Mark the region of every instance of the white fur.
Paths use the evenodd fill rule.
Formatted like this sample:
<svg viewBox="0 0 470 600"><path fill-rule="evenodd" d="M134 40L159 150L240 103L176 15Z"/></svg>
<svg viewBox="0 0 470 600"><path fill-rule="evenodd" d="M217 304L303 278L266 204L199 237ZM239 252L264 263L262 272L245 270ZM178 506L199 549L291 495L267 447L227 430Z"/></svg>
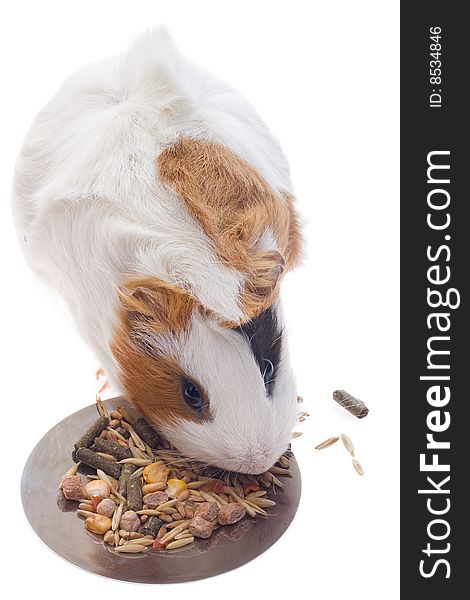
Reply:
<svg viewBox="0 0 470 600"><path fill-rule="evenodd" d="M87 66L70 77L32 123L17 163L13 206L18 236L29 265L47 282L62 293L84 339L92 347L114 385L119 386L119 368L109 349L117 311L116 286L132 274L155 276L187 289L204 305L224 319L237 322L242 315L238 300L245 276L219 263L198 222L188 213L174 191L157 179L156 156L182 134L223 143L250 163L274 189L290 191L289 169L280 148L250 104L229 86L189 63L178 53L165 30L142 35L126 55ZM208 387L214 390L217 418L211 431L222 451L223 441L234 430L246 436L247 448L281 449L275 440L281 436L284 446L292 419L280 401L274 410L264 399L255 409L251 399L264 397L252 358L234 333L205 329L195 321L184 359L191 370L205 376ZM187 424L172 436L183 444L183 435L189 434L203 446L205 433L196 434L197 426ZM195 344L216 362L218 369L212 369L208 358L199 364ZM285 391L292 402L293 386L286 374ZM261 242L273 246L269 231ZM224 456L234 451L234 444L227 445Z"/></svg>
<svg viewBox="0 0 470 600"><path fill-rule="evenodd" d="M240 334L229 329L220 328L215 321L206 320L195 313L190 326L183 336L169 338L165 336L145 338L146 347L176 359L186 374L201 384L208 394L213 421L199 423L180 419L177 425L159 426L163 433L186 455L229 470L257 473L267 470L285 450L291 438L292 428L297 419L296 386L288 355L286 342L283 338L280 363L277 367L276 382L272 396L268 396L260 369L253 357L248 341ZM283 324L280 301L276 308L278 323Z"/></svg>

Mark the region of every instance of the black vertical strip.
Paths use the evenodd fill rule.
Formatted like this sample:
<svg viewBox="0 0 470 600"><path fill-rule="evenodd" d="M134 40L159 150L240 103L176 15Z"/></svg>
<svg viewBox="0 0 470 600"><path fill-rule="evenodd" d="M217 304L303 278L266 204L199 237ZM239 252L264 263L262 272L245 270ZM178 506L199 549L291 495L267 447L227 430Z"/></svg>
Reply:
<svg viewBox="0 0 470 600"><path fill-rule="evenodd" d="M467 180L470 172L470 127L468 89L470 27L463 13L468 7L465 3L428 0L424 2L401 2L401 316L401 589L403 598L452 599L468 596L467 577L470 567L467 539L470 532L469 497L466 488L470 471L469 412L470 399L467 381L470 375L469 318L470 236L468 210L470 202ZM436 168L430 171L431 177L440 181L427 181L428 159L437 164L451 166L448 170ZM448 464L451 470L424 471L435 460L441 470ZM427 435L442 447L427 449ZM431 27L435 33L440 28L438 46L433 46ZM450 204L442 210L428 206L428 200L435 205ZM450 219L448 227L435 229L427 223L428 216L434 226L441 227ZM449 377L449 381L425 379L419 377ZM429 79L438 67L440 79ZM439 350L450 354L427 354ZM424 455L423 469L420 465L420 455ZM453 307L443 305L447 298ZM445 393L451 394L446 404ZM443 447L448 441L450 449Z"/></svg>

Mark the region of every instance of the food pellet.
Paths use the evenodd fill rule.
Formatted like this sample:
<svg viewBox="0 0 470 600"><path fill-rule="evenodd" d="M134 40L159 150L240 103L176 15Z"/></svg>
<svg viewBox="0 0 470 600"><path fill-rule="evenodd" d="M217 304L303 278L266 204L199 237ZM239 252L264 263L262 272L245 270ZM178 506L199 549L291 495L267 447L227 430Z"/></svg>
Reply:
<svg viewBox="0 0 470 600"><path fill-rule="evenodd" d="M353 396L344 390L337 390L333 392L333 399L341 406L347 410L353 415L360 419L361 419L367 416L369 412L369 410L364 402Z"/></svg>

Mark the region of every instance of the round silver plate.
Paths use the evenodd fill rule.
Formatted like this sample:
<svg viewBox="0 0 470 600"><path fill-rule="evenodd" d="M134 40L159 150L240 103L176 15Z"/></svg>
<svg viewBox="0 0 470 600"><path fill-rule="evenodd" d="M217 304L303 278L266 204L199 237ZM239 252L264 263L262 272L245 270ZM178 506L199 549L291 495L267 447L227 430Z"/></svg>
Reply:
<svg viewBox="0 0 470 600"><path fill-rule="evenodd" d="M21 495L25 513L33 529L46 545L66 560L82 568L105 577L131 582L150 583L167 583L191 581L205 578L228 571L243 565L262 553L279 539L291 523L299 504L301 491L301 476L296 461L292 457L291 478L282 478L285 488L275 494L276 506L269 510L270 517L254 519L247 517L234 525L220 528L207 540L200 539L195 541L192 546L168 552L152 551L139 555L116 555L103 542L101 537L85 530L83 520L75 514L79 503L65 500L58 488L61 477L72 465L71 452L74 443L97 417L96 405L90 405L64 419L51 429L39 442L31 453L24 468L21 484ZM126 403L120 398L105 401L109 409Z"/></svg>

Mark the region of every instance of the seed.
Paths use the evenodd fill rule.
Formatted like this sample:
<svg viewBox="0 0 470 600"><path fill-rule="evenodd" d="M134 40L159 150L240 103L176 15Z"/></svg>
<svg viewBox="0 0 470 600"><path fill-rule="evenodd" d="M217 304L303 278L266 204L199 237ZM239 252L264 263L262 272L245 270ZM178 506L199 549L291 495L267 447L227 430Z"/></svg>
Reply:
<svg viewBox="0 0 470 600"><path fill-rule="evenodd" d="M126 498L122 495L116 490L113 490L112 493L119 501L124 503L126 502Z"/></svg>
<svg viewBox="0 0 470 600"><path fill-rule="evenodd" d="M148 456L143 451L138 448L134 446L133 447L129 446L132 454L134 458L138 458L146 460L149 460Z"/></svg>
<svg viewBox="0 0 470 600"><path fill-rule="evenodd" d="M176 499L171 499L173 500L168 500L168 501L162 504L158 507L158 510L159 512L165 508L175 506L178 500Z"/></svg>
<svg viewBox="0 0 470 600"><path fill-rule="evenodd" d="M143 524L148 520L149 516L147 515L141 515L140 518L141 523Z"/></svg>
<svg viewBox="0 0 470 600"><path fill-rule="evenodd" d="M77 510L77 514L78 516L82 516L88 518L88 517L96 515L96 513L91 511L78 509L80 510Z"/></svg>
<svg viewBox="0 0 470 600"><path fill-rule="evenodd" d="M111 531L113 530L108 530L104 535L104 539L103 537L104 542L109 544L112 545L114 544L114 533Z"/></svg>
<svg viewBox="0 0 470 600"><path fill-rule="evenodd" d="M181 502L183 502L188 499L191 494L192 493L188 490L183 490L178 496L178 500Z"/></svg>
<svg viewBox="0 0 470 600"><path fill-rule="evenodd" d="M127 447L127 440L119 431L115 430L112 429L108 427L107 430L113 439L123 441L126 445Z"/></svg>
<svg viewBox="0 0 470 600"><path fill-rule="evenodd" d="M120 420L116 419L112 419L109 424L109 425L111 428L115 428L120 426Z"/></svg>
<svg viewBox="0 0 470 600"><path fill-rule="evenodd" d="M91 512L95 512L93 506L93 505L87 503L81 502L83 503L79 503L79 507L77 507L81 510Z"/></svg>
<svg viewBox="0 0 470 600"><path fill-rule="evenodd" d="M218 494L214 492L210 492L210 496L212 497L214 501L218 503L219 506L222 506L228 503L228 501L219 494Z"/></svg>
<svg viewBox="0 0 470 600"><path fill-rule="evenodd" d="M122 515L124 504L122 501L116 510L112 518L112 530L115 531L118 529L118 526Z"/></svg>
<svg viewBox="0 0 470 600"><path fill-rule="evenodd" d="M193 537L189 530L186 530L181 533L175 536L174 540L185 539Z"/></svg>
<svg viewBox="0 0 470 600"><path fill-rule="evenodd" d="M206 484L206 483L205 479L204 481L194 481L187 484L187 488L190 490L196 490Z"/></svg>
<svg viewBox="0 0 470 600"><path fill-rule="evenodd" d="M141 538L139 539L134 539L136 540L131 539L125 542L125 545L129 545L133 544L135 545L150 546L152 545L154 540L149 538Z"/></svg>
<svg viewBox="0 0 470 600"><path fill-rule="evenodd" d="M143 510L136 511L138 515L147 516L155 516L160 514L162 510L158 509L141 509Z"/></svg>
<svg viewBox="0 0 470 600"><path fill-rule="evenodd" d="M168 507L161 509L158 506L156 510L158 510L164 513L165 514L172 515L177 512L180 512L176 509L172 507Z"/></svg>
<svg viewBox="0 0 470 600"><path fill-rule="evenodd" d="M324 449L336 443L339 439L339 437L331 437L314 447L318 450Z"/></svg>
<svg viewBox="0 0 470 600"><path fill-rule="evenodd" d="M100 534L104 534L111 529L112 524L111 519L103 515L93 514L86 518L85 524L86 528L93 532Z"/></svg>
<svg viewBox="0 0 470 600"><path fill-rule="evenodd" d="M142 545L128 543L128 544L116 547L115 550L116 553L137 553L142 552L146 550L146 546Z"/></svg>
<svg viewBox="0 0 470 600"><path fill-rule="evenodd" d="M264 490L260 490L260 491L249 493L246 497L251 499L252 498L259 498L266 495L268 493Z"/></svg>
<svg viewBox="0 0 470 600"><path fill-rule="evenodd" d="M180 479L174 478L167 480L167 487L166 491L169 497L174 498L178 497L180 493L181 493L187 489L187 483Z"/></svg>
<svg viewBox="0 0 470 600"><path fill-rule="evenodd" d="M294 439L295 438L301 437L300 436L304 433L302 432L293 432L291 437Z"/></svg>
<svg viewBox="0 0 470 600"><path fill-rule="evenodd" d="M277 486L282 488L284 485L276 476L271 473L272 472L267 471L265 474L269 481L276 485Z"/></svg>
<svg viewBox="0 0 470 600"><path fill-rule="evenodd" d="M169 532L164 536L161 539L161 543L165 544L173 539L174 539L174 537L180 533L185 529L185 525L180 525Z"/></svg>
<svg viewBox="0 0 470 600"><path fill-rule="evenodd" d="M276 502L274 501L258 497L250 498L246 497L245 500L260 507L268 507L275 506Z"/></svg>
<svg viewBox="0 0 470 600"><path fill-rule="evenodd" d="M267 516L268 514L265 510L253 502L245 500L246 504L250 506L257 514L261 514L262 515Z"/></svg>
<svg viewBox="0 0 470 600"><path fill-rule="evenodd" d="M118 460L114 456L110 454L97 451L95 453L103 458L104 458L112 462L116 462Z"/></svg>
<svg viewBox="0 0 470 600"><path fill-rule="evenodd" d="M99 395L96 395L96 403L98 412L100 415L101 416L108 417L108 413L107 409L100 398Z"/></svg>
<svg viewBox="0 0 470 600"><path fill-rule="evenodd" d="M145 537L144 535L136 531L131 531L133 532L129 532L129 539L139 539Z"/></svg>
<svg viewBox="0 0 470 600"><path fill-rule="evenodd" d="M185 517L184 507L180 500L175 505L175 506L176 509L184 520Z"/></svg>
<svg viewBox="0 0 470 600"><path fill-rule="evenodd" d="M174 521L165 526L168 529L174 529L172 528L183 526L181 525L187 526L189 525L190 519L180 519L176 521Z"/></svg>
<svg viewBox="0 0 470 600"><path fill-rule="evenodd" d="M72 476L76 475L78 468L78 464L79 463L75 464L66 472L64 476L66 477L68 476Z"/></svg>
<svg viewBox="0 0 470 600"><path fill-rule="evenodd" d="M95 495L99 496L103 498L109 497L110 493L110 485L106 481L98 479L99 480L91 481L85 486L85 491L88 498L90 498Z"/></svg>
<svg viewBox="0 0 470 600"><path fill-rule="evenodd" d="M188 537L188 538L176 540L167 545L166 548L168 550L176 549L187 545L193 542L194 541L194 537Z"/></svg>
<svg viewBox="0 0 470 600"><path fill-rule="evenodd" d="M144 451L146 450L146 445L130 424L125 421L121 422L122 427L128 431L131 436L132 439L137 447Z"/></svg>
<svg viewBox="0 0 470 600"><path fill-rule="evenodd" d="M111 420L112 419L114 419L121 420L123 416L120 412L116 410L112 410L110 413Z"/></svg>
<svg viewBox="0 0 470 600"><path fill-rule="evenodd" d="M365 474L361 465L357 460L354 459L353 458L352 463L357 473L362 476Z"/></svg>
<svg viewBox="0 0 470 600"><path fill-rule="evenodd" d="M140 467L140 468L135 471L135 472L130 475L130 478L137 478L141 476L143 472L145 468L146 467Z"/></svg>
<svg viewBox="0 0 470 600"><path fill-rule="evenodd" d="M117 409L121 415L121 419L124 418L127 423L133 424L134 420L133 416L129 413L125 407L119 406L118 405Z"/></svg>
<svg viewBox="0 0 470 600"><path fill-rule="evenodd" d="M121 538L126 539L129 537L129 532L128 531L123 529L119 529L119 534Z"/></svg>
<svg viewBox="0 0 470 600"><path fill-rule="evenodd" d="M270 468L269 471L274 474L278 474L284 476L291 476L288 469L283 468L274 466Z"/></svg>
<svg viewBox="0 0 470 600"><path fill-rule="evenodd" d="M238 504L239 504L246 509L246 511L251 517L255 517L256 513L254 509L246 502L239 497L235 492L231 492L231 494L234 498Z"/></svg>
<svg viewBox="0 0 470 600"><path fill-rule="evenodd" d="M151 460L149 459L135 458L128 458L122 460L117 463L120 464L132 464L140 467L142 466L146 466L151 464Z"/></svg>
<svg viewBox="0 0 470 600"><path fill-rule="evenodd" d="M113 484L113 482L111 478L105 473L100 469L97 469L97 474L100 480L105 481L110 487L111 488ZM117 460L113 457L112 457L114 461ZM101 453L96 453L99 454Z"/></svg>
<svg viewBox="0 0 470 600"><path fill-rule="evenodd" d="M342 433L341 435L341 439L346 449L353 458L354 456L354 448L353 444L351 440L346 434Z"/></svg>
<svg viewBox="0 0 470 600"><path fill-rule="evenodd" d="M170 515L164 514L160 514L158 515L160 519L160 520L164 521L162 522L171 523L172 522L172 518Z"/></svg>
<svg viewBox="0 0 470 600"><path fill-rule="evenodd" d="M158 532L157 535L157 539L161 539L168 531L166 527L164 526L162 526Z"/></svg>
<svg viewBox="0 0 470 600"><path fill-rule="evenodd" d="M142 487L142 491L143 495L144 495L158 491L162 491L166 488L166 484L163 482L159 482L155 483L146 484ZM187 498L183 498L179 497L180 500L187 499ZM189 497L189 491L188 493L188 497Z"/></svg>

